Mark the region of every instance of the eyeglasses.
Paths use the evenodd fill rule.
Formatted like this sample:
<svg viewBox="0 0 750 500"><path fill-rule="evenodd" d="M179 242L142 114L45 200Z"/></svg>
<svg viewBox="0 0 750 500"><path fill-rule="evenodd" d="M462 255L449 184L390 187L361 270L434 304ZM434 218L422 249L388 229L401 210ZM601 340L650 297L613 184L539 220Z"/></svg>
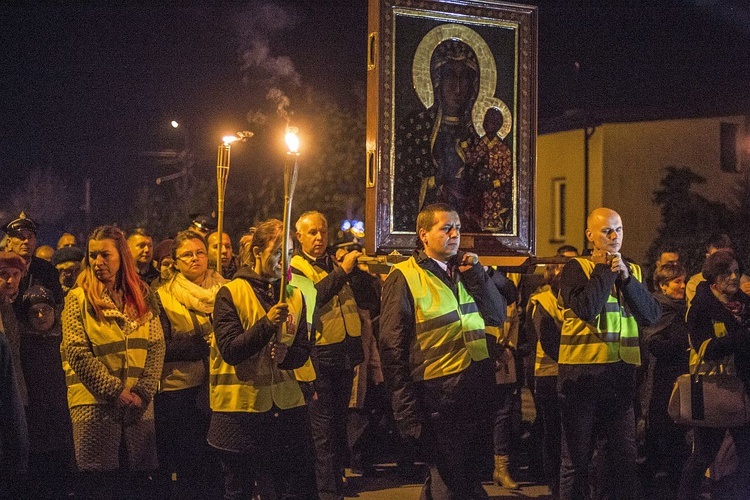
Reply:
<svg viewBox="0 0 750 500"><path fill-rule="evenodd" d="M176 258L184 262L190 262L193 258L200 259L207 257L207 253L202 250L192 251L185 252Z"/></svg>

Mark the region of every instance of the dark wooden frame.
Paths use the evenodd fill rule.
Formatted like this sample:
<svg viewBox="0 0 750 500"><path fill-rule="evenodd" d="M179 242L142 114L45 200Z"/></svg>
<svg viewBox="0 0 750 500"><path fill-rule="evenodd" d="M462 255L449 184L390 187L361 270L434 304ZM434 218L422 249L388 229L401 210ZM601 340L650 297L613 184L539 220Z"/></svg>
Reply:
<svg viewBox="0 0 750 500"><path fill-rule="evenodd" d="M397 67L396 59L404 53L399 41L410 37L413 46L415 37L422 39L431 28L446 24L464 26L479 33L489 34L491 39L513 39L512 47L486 42L496 61L498 53L507 61L509 56L502 51L512 51L514 68L511 81L507 81L508 70L498 77L497 88L511 89L511 95L504 98L511 101L512 123L507 142L512 144L514 167L514 201L515 217L512 229L496 234L489 232L463 233L461 247L484 256L517 256L534 254L535 248L534 200L537 87L537 7L495 1L467 0L442 1L436 0L370 0L369 9L367 132L366 246L369 253L388 253L394 250L409 251L415 247L416 230L394 229L393 185L397 115L405 116L398 107L409 91L416 95L413 85L405 89L402 64ZM431 27L422 33L408 23Z"/></svg>

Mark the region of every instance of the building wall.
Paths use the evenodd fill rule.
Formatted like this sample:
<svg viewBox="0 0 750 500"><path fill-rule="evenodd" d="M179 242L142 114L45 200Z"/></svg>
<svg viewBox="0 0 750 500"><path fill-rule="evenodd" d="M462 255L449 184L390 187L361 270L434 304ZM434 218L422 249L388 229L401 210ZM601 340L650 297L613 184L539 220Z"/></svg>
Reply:
<svg viewBox="0 0 750 500"><path fill-rule="evenodd" d="M572 244L580 249L582 243L584 178L584 133L581 129L539 136L537 140L536 227L536 255L541 256L552 256L561 244ZM566 183L566 204L565 217L566 237L561 239L554 238L553 205L553 183L554 179L564 179Z"/></svg>
<svg viewBox="0 0 750 500"><path fill-rule="evenodd" d="M589 210L601 206L607 206L618 211L622 215L625 232L623 253L639 262L644 262L647 249L661 224L660 212L651 199L668 166L686 167L707 178L707 183L693 187L708 199L731 204L734 200L733 188L740 179L741 174L722 172L720 162L720 123L735 123L743 127L744 117L732 117L671 120L644 122L605 124L595 128L589 142ZM583 192L584 152L584 130L578 130L541 135L537 141L537 256L550 256L562 244L571 244L583 248L585 222ZM553 239L553 182L555 178L566 178L566 239L558 240Z"/></svg>
<svg viewBox="0 0 750 500"><path fill-rule="evenodd" d="M648 247L655 237L662 222L658 206L652 202L653 193L660 188L659 184L669 166L686 167L707 178L706 184L692 186L694 190L709 199L733 204L733 187L738 181L741 174L722 172L720 162L720 126L722 122L742 124L743 117L725 117L658 121L621 124L606 124L601 127L604 138L603 176L605 204L618 211L622 217L625 230L623 253L640 262L644 262Z"/></svg>

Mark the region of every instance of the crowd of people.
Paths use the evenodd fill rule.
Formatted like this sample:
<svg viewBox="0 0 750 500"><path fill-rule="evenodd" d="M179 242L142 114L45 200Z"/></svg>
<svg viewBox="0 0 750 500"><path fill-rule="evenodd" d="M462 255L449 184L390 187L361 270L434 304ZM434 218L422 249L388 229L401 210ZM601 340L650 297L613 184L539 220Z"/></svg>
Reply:
<svg viewBox="0 0 750 500"><path fill-rule="evenodd" d="M705 361L721 363L750 389L750 276L742 275L731 240L724 234L709 239L702 272L689 278L677 248L664 248L646 279L640 266L622 257L623 223L616 211L599 207L588 216L586 238L591 248L583 255L567 244L541 273L523 274L480 265L478 255L460 250L461 219L453 207L438 203L423 207L416 219L417 249L384 276L368 271L356 246L331 247L327 220L321 212L304 212L296 222L293 241L284 242L283 222L269 218L240 237L237 256L230 235L217 233L210 216L196 216L189 227L156 244L147 229L100 226L84 239L63 233L54 248L37 245L37 223L23 213L5 224L0 253L0 498L226 498L340 499L352 493L344 469L366 474L384 460L397 462L399 472L424 480L422 499L487 499L483 480L517 491L521 477L548 484L553 499L642 498L648 483L658 483L674 498L750 498L750 425L727 428L679 426L667 415L675 378L689 371L701 346ZM523 441L522 390L532 394L536 417Z"/></svg>

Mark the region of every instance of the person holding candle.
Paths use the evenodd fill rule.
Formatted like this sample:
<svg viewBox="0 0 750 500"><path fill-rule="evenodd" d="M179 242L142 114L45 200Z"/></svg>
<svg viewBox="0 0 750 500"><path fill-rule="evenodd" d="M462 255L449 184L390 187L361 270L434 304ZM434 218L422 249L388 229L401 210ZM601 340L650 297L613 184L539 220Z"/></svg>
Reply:
<svg viewBox="0 0 750 500"><path fill-rule="evenodd" d="M310 352L304 299L300 291L287 285L285 302L279 302L281 277L282 223L274 218L259 224L252 243L254 266L241 267L233 280L223 286L217 294L214 309L214 332L211 337L210 368L210 401L213 412L208 434L208 443L219 451L224 477L224 499L250 498L254 481L262 469L270 473L277 498L317 499L313 463L310 430L304 396L292 370L305 364ZM280 337L281 326L286 321L286 334Z"/></svg>

